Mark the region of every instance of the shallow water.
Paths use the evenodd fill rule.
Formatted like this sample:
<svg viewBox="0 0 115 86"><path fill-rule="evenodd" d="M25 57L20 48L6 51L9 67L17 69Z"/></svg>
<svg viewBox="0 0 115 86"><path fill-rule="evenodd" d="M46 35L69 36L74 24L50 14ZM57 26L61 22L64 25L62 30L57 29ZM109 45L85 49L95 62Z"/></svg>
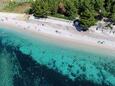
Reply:
<svg viewBox="0 0 115 86"><path fill-rule="evenodd" d="M28 37L26 34L22 34L14 31L9 31L9 30L2 27L0 30L0 77L3 81L0 81L0 86L115 86L115 56L113 55L108 55L104 53L102 54L96 52L98 51L95 51L95 53L91 51L85 51L82 49L76 48L78 49L73 49L68 47L64 47L60 45L49 42L40 38L37 40L32 37Z"/></svg>

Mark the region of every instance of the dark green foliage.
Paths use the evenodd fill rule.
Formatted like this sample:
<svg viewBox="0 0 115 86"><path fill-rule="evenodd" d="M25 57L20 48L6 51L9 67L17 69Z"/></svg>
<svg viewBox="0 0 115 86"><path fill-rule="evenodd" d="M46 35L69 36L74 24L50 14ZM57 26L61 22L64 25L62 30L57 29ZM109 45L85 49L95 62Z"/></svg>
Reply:
<svg viewBox="0 0 115 86"><path fill-rule="evenodd" d="M65 7L66 11L65 16L68 16L69 19L75 19L76 15L77 15L77 11L73 2L72 4L70 0L65 0Z"/></svg>
<svg viewBox="0 0 115 86"><path fill-rule="evenodd" d="M59 3L54 0L50 0L48 1L48 5L49 9L48 7L50 13L48 14L55 15L57 13L58 5L57 4Z"/></svg>
<svg viewBox="0 0 115 86"><path fill-rule="evenodd" d="M115 0L112 5L111 12L111 17L114 22L115 22Z"/></svg>
<svg viewBox="0 0 115 86"><path fill-rule="evenodd" d="M33 3L32 8L33 12L36 17L45 17L49 15L59 17L73 20L77 17L79 17L80 20L83 26L89 27L95 24L98 19L97 17L99 16L103 17L107 17L114 21L115 21L115 0L37 0ZM60 9L61 7L62 12L60 12L58 11L59 6L60 2L61 4Z"/></svg>
<svg viewBox="0 0 115 86"><path fill-rule="evenodd" d="M48 0L36 0L34 4L33 2L33 7L32 5L33 9L34 16L39 17L46 17L48 13L48 3L45 2Z"/></svg>

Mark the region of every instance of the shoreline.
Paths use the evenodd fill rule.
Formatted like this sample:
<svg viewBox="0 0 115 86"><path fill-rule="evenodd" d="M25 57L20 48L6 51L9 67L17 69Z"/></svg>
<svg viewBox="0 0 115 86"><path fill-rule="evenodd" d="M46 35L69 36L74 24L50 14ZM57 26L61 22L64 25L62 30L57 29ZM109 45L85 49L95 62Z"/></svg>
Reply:
<svg viewBox="0 0 115 86"><path fill-rule="evenodd" d="M89 48L85 50L101 50L99 51L104 50L105 52L109 52L109 50L111 54L113 53L114 55L115 47L115 41L108 40L100 38L101 39L97 38L94 38L87 35L89 33L86 33L86 35L82 32L80 33L76 31L76 33L73 32L75 31L70 31L65 29L67 28L72 29L76 29L70 24L69 26L68 22L64 22L66 23L60 22L63 24L56 24L60 21L56 20L58 21L52 19L52 21L57 21L55 22L54 22L52 26L51 23L52 25L51 21L49 21L50 19L46 20L48 19L35 20L34 22L30 20L28 21L21 20L17 19L8 18L6 19L7 16L1 17L0 18L0 24L6 27L8 26L12 27L15 27L11 29L14 30L16 29L14 28L19 28L15 30L18 31L22 33L27 33L31 35L33 37L37 38L37 36L41 37L42 39L42 37L49 41L50 42L58 43L66 46L72 48L78 48L76 47L87 48L85 47ZM99 41L103 41L106 43L102 44L96 43ZM5 20L3 21L1 21L1 18ZM7 26L5 26L6 24ZM68 24L68 28L67 26ZM54 24L55 23L55 26ZM77 33L79 34L76 34Z"/></svg>

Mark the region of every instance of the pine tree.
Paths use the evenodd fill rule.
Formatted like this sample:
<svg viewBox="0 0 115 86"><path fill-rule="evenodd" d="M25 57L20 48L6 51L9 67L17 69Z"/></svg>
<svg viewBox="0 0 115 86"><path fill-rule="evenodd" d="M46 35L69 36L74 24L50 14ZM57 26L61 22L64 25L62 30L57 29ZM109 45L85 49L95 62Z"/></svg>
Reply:
<svg viewBox="0 0 115 86"><path fill-rule="evenodd" d="M58 6L58 2L54 0L49 0L48 5L49 3L48 7L49 5L49 10L51 15L55 15L57 12Z"/></svg>
<svg viewBox="0 0 115 86"><path fill-rule="evenodd" d="M65 3L64 3L66 11L65 16L68 16L70 20L71 19L75 19L76 15L77 15L77 11L75 6L74 3L73 3L69 0L65 0Z"/></svg>
<svg viewBox="0 0 115 86"><path fill-rule="evenodd" d="M115 22L115 2L112 8L112 16L111 16L113 21Z"/></svg>
<svg viewBox="0 0 115 86"><path fill-rule="evenodd" d="M96 18L95 20L96 13L94 9L94 4L90 4L93 2L90 0L84 0L82 3L83 6L81 7L84 7L84 11L82 11L80 17L81 23L87 27L91 27L90 26L95 24L96 22Z"/></svg>
<svg viewBox="0 0 115 86"><path fill-rule="evenodd" d="M95 10L102 16L108 16L108 14L105 9L104 4L105 6L105 0L95 0Z"/></svg>
<svg viewBox="0 0 115 86"><path fill-rule="evenodd" d="M39 17L47 17L48 13L48 3L45 3L45 0L37 0L33 3L32 7L33 7L34 16Z"/></svg>

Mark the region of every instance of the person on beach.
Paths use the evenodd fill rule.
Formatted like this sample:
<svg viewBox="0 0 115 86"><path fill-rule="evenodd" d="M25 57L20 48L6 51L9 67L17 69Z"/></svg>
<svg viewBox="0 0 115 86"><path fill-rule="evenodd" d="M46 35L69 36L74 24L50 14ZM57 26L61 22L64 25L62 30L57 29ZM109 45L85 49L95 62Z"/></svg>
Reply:
<svg viewBox="0 0 115 86"><path fill-rule="evenodd" d="M41 25L44 26L44 24Z"/></svg>
<svg viewBox="0 0 115 86"><path fill-rule="evenodd" d="M6 20L8 20L8 17L5 17Z"/></svg>
<svg viewBox="0 0 115 86"><path fill-rule="evenodd" d="M26 30L25 26L24 29L25 30Z"/></svg>
<svg viewBox="0 0 115 86"><path fill-rule="evenodd" d="M1 19L2 23L4 20L5 19Z"/></svg>
<svg viewBox="0 0 115 86"><path fill-rule="evenodd" d="M102 44L106 43L104 42L106 41L97 41L97 43Z"/></svg>

